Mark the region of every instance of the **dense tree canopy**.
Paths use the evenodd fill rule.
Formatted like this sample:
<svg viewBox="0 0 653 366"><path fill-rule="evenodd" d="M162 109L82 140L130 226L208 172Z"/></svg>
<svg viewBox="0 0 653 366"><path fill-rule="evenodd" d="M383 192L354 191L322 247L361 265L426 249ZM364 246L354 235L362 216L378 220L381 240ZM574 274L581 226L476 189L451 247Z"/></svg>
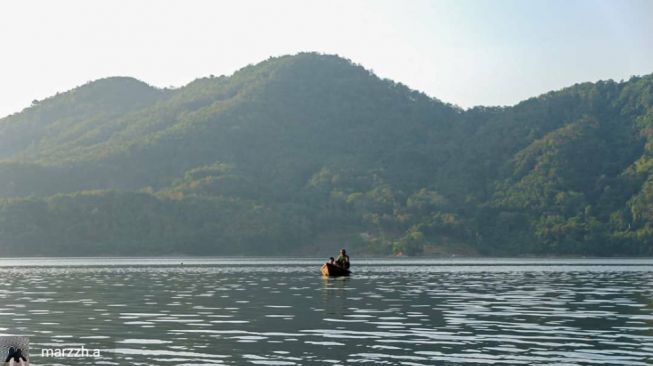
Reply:
<svg viewBox="0 0 653 366"><path fill-rule="evenodd" d="M245 67L233 75L199 79L177 90L160 90L128 77L98 80L33 104L22 112L0 119L0 255L285 254L318 254L344 245L369 254L554 255L653 255L653 76L636 77L624 82L585 83L533 98L511 107L477 107L465 111L383 78L336 55L301 54L276 58Z"/></svg>

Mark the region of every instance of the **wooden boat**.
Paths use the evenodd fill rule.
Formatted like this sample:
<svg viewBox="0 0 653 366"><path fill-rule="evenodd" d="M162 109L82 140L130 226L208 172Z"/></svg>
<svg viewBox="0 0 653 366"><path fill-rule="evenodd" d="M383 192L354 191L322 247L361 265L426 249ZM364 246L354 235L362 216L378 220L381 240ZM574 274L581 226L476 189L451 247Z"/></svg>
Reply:
<svg viewBox="0 0 653 366"><path fill-rule="evenodd" d="M352 273L348 270L329 263L326 263L322 265L321 269L321 273L325 276L335 277L340 276L348 276Z"/></svg>

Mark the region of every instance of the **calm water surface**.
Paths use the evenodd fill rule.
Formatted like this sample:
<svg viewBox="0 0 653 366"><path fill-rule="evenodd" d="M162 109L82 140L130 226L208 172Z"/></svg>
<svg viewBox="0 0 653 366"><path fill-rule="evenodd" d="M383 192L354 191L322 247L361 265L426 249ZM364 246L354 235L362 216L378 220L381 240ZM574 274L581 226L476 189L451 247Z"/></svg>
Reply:
<svg viewBox="0 0 653 366"><path fill-rule="evenodd" d="M347 279L323 279L319 274L320 259L73 259L0 260L0 333L30 335L33 364L64 365L304 365L308 364L341 365L359 364L380 365L653 365L653 260L369 260L354 262L354 275ZM40 349L83 346L102 349L102 359L45 359L38 356Z"/></svg>

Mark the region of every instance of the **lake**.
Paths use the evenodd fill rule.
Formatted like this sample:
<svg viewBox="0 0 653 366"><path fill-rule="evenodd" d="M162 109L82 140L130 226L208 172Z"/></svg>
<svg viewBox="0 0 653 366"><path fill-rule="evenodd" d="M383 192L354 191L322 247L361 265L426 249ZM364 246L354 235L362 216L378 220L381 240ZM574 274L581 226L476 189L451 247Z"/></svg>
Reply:
<svg viewBox="0 0 653 366"><path fill-rule="evenodd" d="M454 259L450 260L408 259L353 260L352 278L326 279L318 274L322 259L258 258L164 258L60 258L56 259L0 259L0 275L5 283L0 290L0 333L29 335L32 364L65 365L344 365L357 364L380 365L653 365L653 259ZM40 350L82 347L101 350L100 358L40 357Z"/></svg>

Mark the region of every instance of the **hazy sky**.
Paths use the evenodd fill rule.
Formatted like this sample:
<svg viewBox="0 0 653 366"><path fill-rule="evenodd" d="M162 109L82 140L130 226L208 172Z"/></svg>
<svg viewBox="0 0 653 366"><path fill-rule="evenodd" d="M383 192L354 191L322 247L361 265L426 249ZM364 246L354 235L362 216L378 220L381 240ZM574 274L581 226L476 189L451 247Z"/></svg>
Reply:
<svg viewBox="0 0 653 366"><path fill-rule="evenodd" d="M89 0L21 1L0 2L0 116L21 110L34 99L40 99L101 77L120 75L135 77L156 86L181 86L198 77L214 74L229 74L246 64L258 62L271 56L310 51L339 54L374 70L378 75L399 81L439 99L465 107L476 105L510 105L528 97L578 82L612 78L616 80L653 72L653 0L580 1L566 0L465 1L409 0L241 1Z"/></svg>

